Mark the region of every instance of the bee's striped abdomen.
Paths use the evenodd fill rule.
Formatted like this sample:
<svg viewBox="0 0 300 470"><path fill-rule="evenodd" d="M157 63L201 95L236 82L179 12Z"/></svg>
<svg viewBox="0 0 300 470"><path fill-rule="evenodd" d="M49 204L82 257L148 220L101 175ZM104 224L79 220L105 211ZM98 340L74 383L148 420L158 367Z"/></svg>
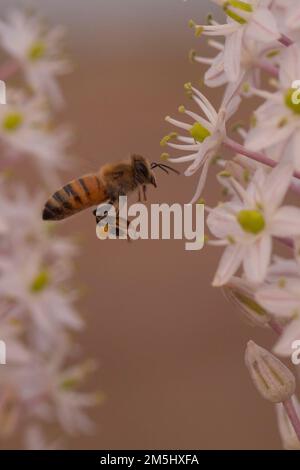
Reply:
<svg viewBox="0 0 300 470"><path fill-rule="evenodd" d="M53 194L46 203L43 213L43 220L61 220L73 215L78 212L92 206L97 205L105 201L108 197L101 181L96 174L91 174L72 181Z"/></svg>

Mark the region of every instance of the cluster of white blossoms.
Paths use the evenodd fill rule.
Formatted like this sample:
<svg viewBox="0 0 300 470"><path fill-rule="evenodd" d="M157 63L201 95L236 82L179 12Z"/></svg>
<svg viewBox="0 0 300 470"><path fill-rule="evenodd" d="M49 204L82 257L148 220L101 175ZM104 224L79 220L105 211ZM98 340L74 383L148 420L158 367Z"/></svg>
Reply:
<svg viewBox="0 0 300 470"><path fill-rule="evenodd" d="M272 352L279 356L292 358L296 341L300 344L300 93L295 87L294 82L300 79L300 0L214 0L224 11L225 24L220 24L209 15L206 26L189 21L202 44L207 36L208 43L216 52L215 57L204 57L198 51L192 50L189 57L193 62L207 65L203 83L208 87L224 87L224 94L219 109L215 109L203 93L189 83L184 87L195 106L191 111L181 104L178 110L186 119L165 118L177 129L162 139L161 144L177 151L183 151L185 155L163 153L162 157L176 163L188 163L185 176L199 174L199 183L191 202L196 202L203 195L209 169L220 167L217 177L223 190L224 199L215 207L207 207L207 225L212 236L207 243L224 249L213 280L213 286L222 287L225 293L254 324L272 328L278 336ZM270 353L250 342L246 354L246 363L256 386L265 398L277 403L280 434L286 448L300 448L300 406L294 393L295 387L289 371ZM227 122L242 108L249 119L244 125ZM280 384L284 387L277 391Z"/></svg>
<svg viewBox="0 0 300 470"><path fill-rule="evenodd" d="M58 178L58 170L66 166L68 161L66 148L70 141L70 131L65 128L58 128L54 125L55 109L62 104L62 97L57 82L57 76L69 70L69 65L61 53L62 29L49 29L35 13L13 10L6 19L0 19L0 46L4 60L0 66L0 79L5 81L7 88L7 104L0 104L0 339L6 346L6 364L0 366L0 438L21 437L26 447L31 449L52 448L64 445L60 435L88 432L92 429L92 424L85 410L99 402L99 394L82 392L81 387L88 374L95 369L92 361L80 362L80 349L73 335L85 326L75 306L78 294L72 287L71 280L77 248L72 241L55 234L53 226L42 221L41 210L49 192L43 192L45 183ZM33 176L26 185L26 178L36 169L39 173L38 181L33 188ZM10 88L10 82L19 84L18 88Z"/></svg>

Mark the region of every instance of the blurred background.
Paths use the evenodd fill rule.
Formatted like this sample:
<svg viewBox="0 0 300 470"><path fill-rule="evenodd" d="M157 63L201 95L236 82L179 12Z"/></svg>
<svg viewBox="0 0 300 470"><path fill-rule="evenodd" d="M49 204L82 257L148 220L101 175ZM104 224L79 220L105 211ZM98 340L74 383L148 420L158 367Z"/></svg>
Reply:
<svg viewBox="0 0 300 470"><path fill-rule="evenodd" d="M80 338L85 356L96 358L100 367L94 375L92 386L104 392L104 404L94 411L95 435L71 439L68 448L97 449L247 449L280 448L273 407L258 395L244 366L244 352L247 340L254 338L260 344L271 347L273 337L271 332L255 330L243 323L219 290L213 289L210 285L221 251L208 247L198 252L185 251L183 241L100 241L96 238L94 221L90 210L61 224L61 233L80 235L81 250L76 281L85 290L79 305L88 327ZM189 80L199 84L205 68L188 63L188 50L193 47L209 55L215 51L205 51L205 39L196 40L188 26L189 18L204 23L207 14L218 9L207 0L39 0L35 5L52 23L65 25L68 31L68 49L74 61L74 72L61 81L68 106L61 119L70 121L75 132L76 144L73 148L74 164L65 176L66 180L97 169L104 163L121 160L131 153L140 153L156 161L161 154L160 140L171 128L163 121L166 114L176 115L178 105L186 103L182 85ZM190 178L158 174L158 189L149 189L149 202L189 202L197 182ZM212 170L204 196L208 204L214 204L221 195ZM217 108L221 97L220 90L207 90L207 94ZM1 16L12 5L11 0L0 0Z"/></svg>

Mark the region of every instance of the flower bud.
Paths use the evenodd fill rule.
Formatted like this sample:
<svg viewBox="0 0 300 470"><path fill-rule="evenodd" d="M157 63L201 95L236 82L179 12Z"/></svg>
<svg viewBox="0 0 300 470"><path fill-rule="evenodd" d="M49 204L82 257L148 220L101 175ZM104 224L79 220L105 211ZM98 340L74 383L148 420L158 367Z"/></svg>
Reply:
<svg viewBox="0 0 300 470"><path fill-rule="evenodd" d="M276 409L279 431L283 444L284 448L287 450L300 450L300 442L293 427L289 418L285 410L283 405L281 403L276 405ZM296 398L292 396L293 403L299 415L300 413L300 405Z"/></svg>
<svg viewBox="0 0 300 470"><path fill-rule="evenodd" d="M225 287L224 285L223 291L227 299L231 302L237 307L239 312L243 314L247 321L249 323L253 326L257 326L264 327L268 326L271 316L268 312L257 303L254 296L256 290L254 285L250 282L237 277L233 277Z"/></svg>
<svg viewBox="0 0 300 470"><path fill-rule="evenodd" d="M245 362L255 386L262 396L266 399L274 403L280 403L286 401L294 394L295 388L295 377L285 365L273 355L253 342L254 341L249 341L247 345L245 356Z"/></svg>

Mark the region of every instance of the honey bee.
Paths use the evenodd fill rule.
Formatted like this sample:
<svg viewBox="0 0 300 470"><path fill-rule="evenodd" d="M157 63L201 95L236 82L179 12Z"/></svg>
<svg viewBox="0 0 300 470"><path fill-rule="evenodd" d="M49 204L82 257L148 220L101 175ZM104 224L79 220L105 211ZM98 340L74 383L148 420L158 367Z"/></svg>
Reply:
<svg viewBox="0 0 300 470"><path fill-rule="evenodd" d="M124 196L136 190L138 191L139 199L141 201L141 190L146 201L146 187L150 184L157 188L156 180L153 171L157 167L168 173L168 169L178 174L176 170L164 164L152 162L151 164L145 157L138 155L132 155L128 161L124 161L114 164L107 164L100 168L98 172L85 175L70 182L54 193L48 200L45 205L43 212L43 220L61 220L71 216L83 210L105 202L116 205L120 196Z"/></svg>

